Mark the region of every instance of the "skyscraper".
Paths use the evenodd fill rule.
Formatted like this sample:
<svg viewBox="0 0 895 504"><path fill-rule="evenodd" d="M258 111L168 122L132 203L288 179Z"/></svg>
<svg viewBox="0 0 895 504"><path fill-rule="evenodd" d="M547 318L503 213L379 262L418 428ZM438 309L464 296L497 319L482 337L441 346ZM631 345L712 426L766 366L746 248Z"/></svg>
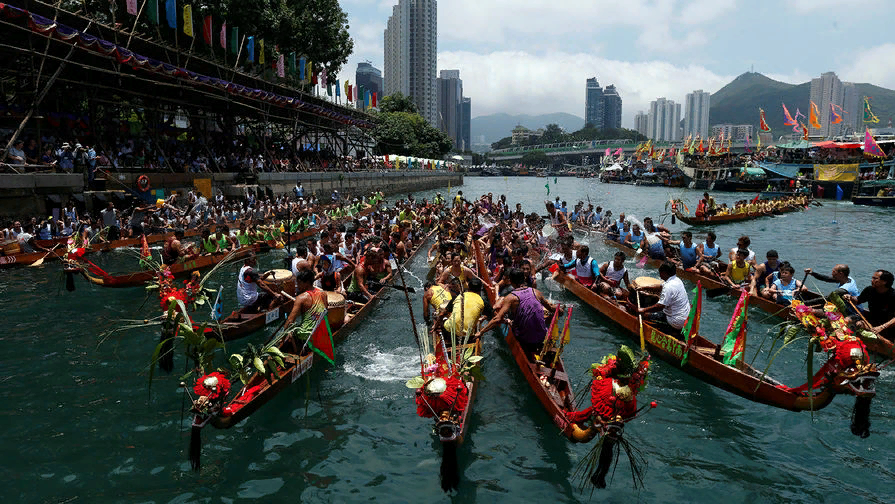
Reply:
<svg viewBox="0 0 895 504"><path fill-rule="evenodd" d="M585 124L601 130L604 126L604 111L603 90L600 86L596 78L587 78L586 85Z"/></svg>
<svg viewBox="0 0 895 504"><path fill-rule="evenodd" d="M460 148L461 106L463 95L463 86L459 70L441 70L437 82L438 121L437 125L440 130L444 132L453 140L455 147Z"/></svg>
<svg viewBox="0 0 895 504"><path fill-rule="evenodd" d="M842 105L843 111L837 111L842 117L843 121L839 126L841 127L838 133L843 134L854 132L863 133L859 128L859 122L861 121L862 107L863 103L859 95L855 84L850 82L845 82L842 84L843 94L843 101Z"/></svg>
<svg viewBox="0 0 895 504"><path fill-rule="evenodd" d="M603 91L603 128L613 128L617 129L621 128L622 106L622 100L614 85L608 85Z"/></svg>
<svg viewBox="0 0 895 504"><path fill-rule="evenodd" d="M707 138L709 133L709 115L711 100L711 94L700 89L686 95L684 125L683 134L685 137L691 135L695 138L697 135L703 138Z"/></svg>
<svg viewBox="0 0 895 504"><path fill-rule="evenodd" d="M821 127L818 128L808 125L810 134L826 138L839 133L841 124L835 125L830 125L831 115L831 104L841 107L843 103L843 86L837 75L833 72L825 72L819 78L811 79L810 94L810 100L817 105L819 113L818 121Z"/></svg>
<svg viewBox="0 0 895 504"><path fill-rule="evenodd" d="M385 95L400 92L410 97L417 106L419 113L433 126L438 126L437 90L436 80L437 62L437 0L401 0L393 8L393 12L389 19L384 33Z"/></svg>
<svg viewBox="0 0 895 504"><path fill-rule="evenodd" d="M372 93L376 93L380 100L383 96L383 78L380 70L374 67L370 63L362 62L357 66L355 81L359 90L362 85L364 90ZM358 100L357 102L359 106L362 102Z"/></svg>
<svg viewBox="0 0 895 504"><path fill-rule="evenodd" d="M466 151L471 150L471 98L467 97L463 97L461 103L460 126L460 135L458 148L462 151Z"/></svg>
<svg viewBox="0 0 895 504"><path fill-rule="evenodd" d="M634 121L634 129L638 132L645 136L648 136L649 116L648 114L640 110L635 116Z"/></svg>
<svg viewBox="0 0 895 504"><path fill-rule="evenodd" d="M679 140L681 106L672 100L668 100L664 97L652 102L651 101L646 135L650 138L657 141L669 141L673 142Z"/></svg>

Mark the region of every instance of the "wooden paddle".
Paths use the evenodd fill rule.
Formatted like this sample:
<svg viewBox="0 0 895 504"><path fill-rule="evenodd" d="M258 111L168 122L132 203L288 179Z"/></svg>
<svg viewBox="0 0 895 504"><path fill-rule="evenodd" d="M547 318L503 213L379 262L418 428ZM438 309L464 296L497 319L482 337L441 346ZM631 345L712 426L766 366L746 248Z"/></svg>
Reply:
<svg viewBox="0 0 895 504"><path fill-rule="evenodd" d="M637 301L638 313L639 331L641 350L645 352L645 342L642 315L640 312L641 305L640 302L639 290L635 290Z"/></svg>
<svg viewBox="0 0 895 504"><path fill-rule="evenodd" d="M370 285L381 288L389 288L410 293L414 293L416 292L414 288L410 287L399 286L379 283L380 282L368 282Z"/></svg>
<svg viewBox="0 0 895 504"><path fill-rule="evenodd" d="M54 252L56 248L60 246L58 244L51 249L42 257L28 266L29 267L36 267L42 265L45 259L49 254Z"/></svg>

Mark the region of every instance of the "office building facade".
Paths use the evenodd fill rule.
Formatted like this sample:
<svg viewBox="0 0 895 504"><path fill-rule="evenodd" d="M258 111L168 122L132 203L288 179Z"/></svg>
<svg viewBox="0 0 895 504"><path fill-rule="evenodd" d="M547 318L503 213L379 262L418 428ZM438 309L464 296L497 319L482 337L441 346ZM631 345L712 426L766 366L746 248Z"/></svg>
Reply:
<svg viewBox="0 0 895 504"><path fill-rule="evenodd" d="M711 94L700 89L686 95L684 114L684 119L683 136L687 137L691 135L694 137L707 138L709 133L709 114L711 103Z"/></svg>
<svg viewBox="0 0 895 504"><path fill-rule="evenodd" d="M394 6L392 15L389 19L384 34L385 96L399 92L409 96L417 106L419 113L433 126L438 126L437 85L436 81L437 61L437 0L400 0L399 4Z"/></svg>

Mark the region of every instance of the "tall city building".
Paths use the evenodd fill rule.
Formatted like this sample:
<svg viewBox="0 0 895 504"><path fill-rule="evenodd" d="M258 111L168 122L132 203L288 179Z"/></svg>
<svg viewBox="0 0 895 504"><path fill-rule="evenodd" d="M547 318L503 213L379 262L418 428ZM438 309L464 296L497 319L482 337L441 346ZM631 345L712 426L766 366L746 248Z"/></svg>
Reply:
<svg viewBox="0 0 895 504"><path fill-rule="evenodd" d="M460 142L458 147L464 152L472 149L471 138L471 98L467 97L463 97L461 102L460 127Z"/></svg>
<svg viewBox="0 0 895 504"><path fill-rule="evenodd" d="M610 84L603 91L603 128L613 128L617 129L621 128L622 106L622 100L615 86Z"/></svg>
<svg viewBox="0 0 895 504"><path fill-rule="evenodd" d="M595 77L593 78L588 78L586 82L585 124L598 129L603 129L604 111L603 90Z"/></svg>
<svg viewBox="0 0 895 504"><path fill-rule="evenodd" d="M461 106L463 95L463 86L459 70L441 70L437 82L438 121L436 126L452 139L455 147L460 148Z"/></svg>
<svg viewBox="0 0 895 504"><path fill-rule="evenodd" d="M836 111L842 116L843 121L840 125L839 134L844 134L856 132L861 133L859 129L859 125L861 121L863 101L859 95L856 85L850 82L842 82L843 96L843 101L842 106L844 113Z"/></svg>
<svg viewBox="0 0 895 504"><path fill-rule="evenodd" d="M745 142L747 138L754 144L756 140L753 136L754 130L754 126L750 124L743 124L739 125L729 124L712 125L712 138L718 138L722 133L726 143L729 138L734 142Z"/></svg>
<svg viewBox="0 0 895 504"><path fill-rule="evenodd" d="M702 138L707 138L709 133L709 115L711 100L711 94L700 89L686 95L684 114L685 113L683 133L684 138L691 135L695 138L697 135Z"/></svg>
<svg viewBox="0 0 895 504"><path fill-rule="evenodd" d="M648 114L640 110L635 116L634 121L634 129L639 133L645 136L648 136L649 116Z"/></svg>
<svg viewBox="0 0 895 504"><path fill-rule="evenodd" d="M670 141L672 142L680 140L680 118L681 106L672 100L668 100L663 97L651 102L648 117L647 132L646 136L657 141Z"/></svg>
<svg viewBox="0 0 895 504"><path fill-rule="evenodd" d="M839 133L842 124L834 125L830 125L831 115L831 104L841 107L843 103L843 86L837 75L833 72L825 72L818 78L811 79L810 94L810 100L817 105L820 116L818 118L821 128L815 128L809 125L809 134L826 138Z"/></svg>
<svg viewBox="0 0 895 504"><path fill-rule="evenodd" d="M393 8L393 12L388 21L384 34L384 42L385 96L399 92L409 96L417 106L419 113L433 126L438 126L437 87L436 81L437 63L437 0L401 0Z"/></svg>
<svg viewBox="0 0 895 504"><path fill-rule="evenodd" d="M615 86L610 85L603 89L595 77L586 79L585 124L597 129L610 128L621 128L622 104L622 100Z"/></svg>
<svg viewBox="0 0 895 504"><path fill-rule="evenodd" d="M372 93L376 93L378 98L383 98L383 80L381 71L367 62L358 63L355 80L359 90L362 85L365 92L369 91ZM362 101L358 100L358 106L361 106Z"/></svg>

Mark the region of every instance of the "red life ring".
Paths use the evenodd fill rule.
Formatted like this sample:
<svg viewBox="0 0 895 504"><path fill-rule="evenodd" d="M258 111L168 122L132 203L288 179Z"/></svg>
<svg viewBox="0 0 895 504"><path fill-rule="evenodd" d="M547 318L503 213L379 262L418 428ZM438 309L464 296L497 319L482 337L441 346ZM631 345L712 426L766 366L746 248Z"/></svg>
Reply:
<svg viewBox="0 0 895 504"><path fill-rule="evenodd" d="M147 192L150 188L150 183L149 179L146 175L142 175L136 180L137 188L142 192Z"/></svg>

